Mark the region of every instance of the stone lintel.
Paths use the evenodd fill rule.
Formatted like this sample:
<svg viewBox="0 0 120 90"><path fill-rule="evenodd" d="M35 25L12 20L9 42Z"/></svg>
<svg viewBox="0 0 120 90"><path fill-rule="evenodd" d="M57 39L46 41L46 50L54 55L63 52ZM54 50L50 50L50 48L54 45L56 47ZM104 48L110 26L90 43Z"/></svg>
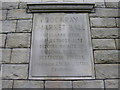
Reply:
<svg viewBox="0 0 120 90"><path fill-rule="evenodd" d="M27 6L27 12L32 13L56 13L60 12L58 13L63 12L69 12L67 13L71 12L82 13L87 13L94 12L94 8L95 4L92 4L88 3L90 4L86 3L28 3Z"/></svg>

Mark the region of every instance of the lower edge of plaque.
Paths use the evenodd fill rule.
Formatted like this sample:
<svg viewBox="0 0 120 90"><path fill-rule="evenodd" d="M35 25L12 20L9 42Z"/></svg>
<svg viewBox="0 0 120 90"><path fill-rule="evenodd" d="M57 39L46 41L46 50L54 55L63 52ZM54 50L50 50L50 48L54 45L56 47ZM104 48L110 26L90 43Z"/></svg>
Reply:
<svg viewBox="0 0 120 90"><path fill-rule="evenodd" d="M74 80L87 79L95 79L95 77L94 76L90 76L80 77L76 76L78 77L74 76L76 77L65 77L67 76L63 77L35 77L31 76L33 77L29 77L29 79L33 79L46 80Z"/></svg>

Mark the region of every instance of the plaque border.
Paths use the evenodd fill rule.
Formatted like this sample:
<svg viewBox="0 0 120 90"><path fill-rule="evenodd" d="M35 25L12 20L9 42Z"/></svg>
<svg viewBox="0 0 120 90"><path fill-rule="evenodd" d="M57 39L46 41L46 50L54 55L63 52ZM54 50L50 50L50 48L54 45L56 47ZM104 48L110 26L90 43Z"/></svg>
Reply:
<svg viewBox="0 0 120 90"><path fill-rule="evenodd" d="M87 25L84 27L88 27L88 32L87 32L89 36L87 37L90 37L89 42L90 51L91 55L91 62L92 76L54 76L56 77L52 76L32 76L31 71L32 66L31 68L32 54L32 47L33 45L32 44L34 43L32 43L34 39L33 40L34 30L33 32L34 28L34 19L33 20L32 34L31 47L30 59L28 60L30 60L29 67L28 78L31 79L47 80L75 80L90 79L95 79L95 74L94 65L93 50L92 45L92 41L90 29L90 22L88 13L83 13L86 14L86 18L88 21L87 20ZM73 13L68 13L71 14ZM81 14L80 12L79 14ZM34 18L34 14L33 17Z"/></svg>

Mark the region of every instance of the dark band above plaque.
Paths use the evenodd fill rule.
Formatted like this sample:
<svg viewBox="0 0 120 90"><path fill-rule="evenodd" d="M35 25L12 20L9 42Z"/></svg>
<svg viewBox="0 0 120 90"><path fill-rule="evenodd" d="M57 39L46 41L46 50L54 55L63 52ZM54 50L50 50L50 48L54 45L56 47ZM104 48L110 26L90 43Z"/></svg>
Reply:
<svg viewBox="0 0 120 90"><path fill-rule="evenodd" d="M34 14L33 30L31 52L30 72L30 78L47 79L72 79L89 78L93 78L93 60L91 39L89 21L88 14L76 13L77 14L63 13L37 13L39 14Z"/></svg>

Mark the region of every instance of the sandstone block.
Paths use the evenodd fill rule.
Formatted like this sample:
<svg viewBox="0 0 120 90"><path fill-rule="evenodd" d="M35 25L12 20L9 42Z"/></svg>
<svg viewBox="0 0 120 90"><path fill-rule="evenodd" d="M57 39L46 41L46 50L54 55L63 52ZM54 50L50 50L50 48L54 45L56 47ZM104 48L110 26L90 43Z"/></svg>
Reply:
<svg viewBox="0 0 120 90"><path fill-rule="evenodd" d="M16 32L31 32L32 26L32 20L19 20L17 24L17 28Z"/></svg>
<svg viewBox="0 0 120 90"><path fill-rule="evenodd" d="M107 89L112 88L119 88L118 85L119 85L118 81L120 80L115 79L111 80L107 79L109 80L105 80L105 88L109 88Z"/></svg>
<svg viewBox="0 0 120 90"><path fill-rule="evenodd" d="M11 59L11 63L28 63L29 61L29 56L30 50L28 49L13 49L12 52Z"/></svg>
<svg viewBox="0 0 120 90"><path fill-rule="evenodd" d="M2 80L2 88L12 88L13 82L12 80Z"/></svg>
<svg viewBox="0 0 120 90"><path fill-rule="evenodd" d="M44 88L72 88L72 82L70 81L46 81L45 85L46 87Z"/></svg>
<svg viewBox="0 0 120 90"><path fill-rule="evenodd" d="M26 13L26 9L12 9L14 10L9 10L8 12L7 19L32 19L32 14L30 14Z"/></svg>
<svg viewBox="0 0 120 90"><path fill-rule="evenodd" d="M6 38L6 34L0 34L0 47L4 47Z"/></svg>
<svg viewBox="0 0 120 90"><path fill-rule="evenodd" d="M2 52L2 57L1 55L2 61L2 63L10 63L11 51L11 49L0 49L0 52Z"/></svg>
<svg viewBox="0 0 120 90"><path fill-rule="evenodd" d="M0 20L5 20L6 19L7 11L8 10L0 10L0 14L1 12L0 16Z"/></svg>
<svg viewBox="0 0 120 90"><path fill-rule="evenodd" d="M93 49L116 49L115 42L115 40L113 39L94 39L92 40L93 44Z"/></svg>
<svg viewBox="0 0 120 90"><path fill-rule="evenodd" d="M28 75L28 65L27 64L15 65L5 64L3 65L2 66L2 75L3 77L1 78L6 79L27 79Z"/></svg>
<svg viewBox="0 0 120 90"><path fill-rule="evenodd" d="M2 2L2 9L17 9L18 7L19 2Z"/></svg>
<svg viewBox="0 0 120 90"><path fill-rule="evenodd" d="M44 81L35 81L21 80L15 80L14 83L13 88L43 88L44 87L43 82Z"/></svg>
<svg viewBox="0 0 120 90"><path fill-rule="evenodd" d="M116 39L116 45L117 49L120 49L120 39Z"/></svg>
<svg viewBox="0 0 120 90"><path fill-rule="evenodd" d="M97 64L95 65L96 73L96 78L99 79L105 79L109 78L110 79L114 78L118 78L118 65L116 64Z"/></svg>
<svg viewBox="0 0 120 90"><path fill-rule="evenodd" d="M116 38L120 38L120 34L119 36L118 31L120 29L117 28L92 28L91 32L92 34L92 38L99 39L97 38L104 39L109 39L112 38L110 39Z"/></svg>
<svg viewBox="0 0 120 90"><path fill-rule="evenodd" d="M119 59L118 56L118 54L120 51L116 50L101 50L97 51L94 51L94 58L96 63L115 63L120 62L118 59Z"/></svg>
<svg viewBox="0 0 120 90"><path fill-rule="evenodd" d="M109 2L104 2L106 3L106 7L111 8L119 8L120 6L119 7L119 2L111 2L107 1Z"/></svg>
<svg viewBox="0 0 120 90"><path fill-rule="evenodd" d="M8 34L7 37L7 43L6 47L30 47L30 34L28 33L11 33L13 34Z"/></svg>
<svg viewBox="0 0 120 90"><path fill-rule="evenodd" d="M16 26L16 20L11 21L13 20L8 21L10 20L4 20L6 21L2 21L2 32L6 33L7 32L15 32Z"/></svg>
<svg viewBox="0 0 120 90"><path fill-rule="evenodd" d="M115 18L90 18L92 28L93 27L102 27L100 28L105 27L116 27L116 25Z"/></svg>
<svg viewBox="0 0 120 90"><path fill-rule="evenodd" d="M104 82L101 80L91 80L87 81L89 80L85 80L83 81L73 81L73 88L104 88Z"/></svg>
<svg viewBox="0 0 120 90"><path fill-rule="evenodd" d="M95 13L91 13L90 16L93 17L113 17L111 18L116 17L120 17L119 12L118 14L119 9L115 9L103 8L96 8L95 11Z"/></svg>

